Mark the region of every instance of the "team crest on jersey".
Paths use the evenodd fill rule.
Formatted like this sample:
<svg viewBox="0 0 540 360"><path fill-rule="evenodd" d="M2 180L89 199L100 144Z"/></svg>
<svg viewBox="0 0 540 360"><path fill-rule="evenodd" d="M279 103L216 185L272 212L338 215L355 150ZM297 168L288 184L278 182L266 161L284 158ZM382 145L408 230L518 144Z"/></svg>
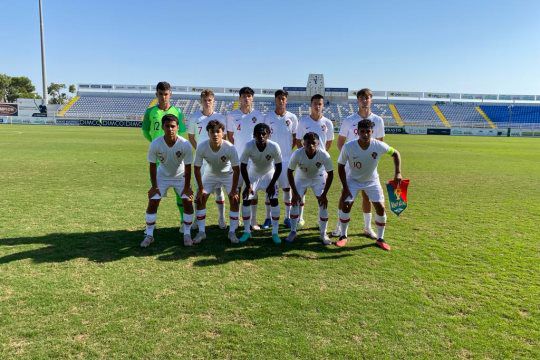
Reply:
<svg viewBox="0 0 540 360"><path fill-rule="evenodd" d="M321 128L324 133L325 131L326 133L327 129L326 125L322 125Z"/></svg>
<svg viewBox="0 0 540 360"><path fill-rule="evenodd" d="M257 118L255 117L252 118L252 123L256 124L255 123L257 122Z"/></svg>
<svg viewBox="0 0 540 360"><path fill-rule="evenodd" d="M182 156L182 152L180 151L176 151L176 153L175 153L178 158L180 158Z"/></svg>
<svg viewBox="0 0 540 360"><path fill-rule="evenodd" d="M373 159L376 159L378 155L376 152L373 152L371 155Z"/></svg>
<svg viewBox="0 0 540 360"><path fill-rule="evenodd" d="M164 162L165 160L165 158L162 153L158 153L157 156L160 162Z"/></svg>
<svg viewBox="0 0 540 360"><path fill-rule="evenodd" d="M291 126L290 125L290 121L288 120L285 121L287 127Z"/></svg>
<svg viewBox="0 0 540 360"><path fill-rule="evenodd" d="M219 159L223 162L226 162L227 161L227 157L226 156L223 156Z"/></svg>
<svg viewBox="0 0 540 360"><path fill-rule="evenodd" d="M315 164L317 168L319 168L323 165L319 162L318 162Z"/></svg>
<svg viewBox="0 0 540 360"><path fill-rule="evenodd" d="M265 157L267 161L270 161L271 159L271 155L267 154Z"/></svg>

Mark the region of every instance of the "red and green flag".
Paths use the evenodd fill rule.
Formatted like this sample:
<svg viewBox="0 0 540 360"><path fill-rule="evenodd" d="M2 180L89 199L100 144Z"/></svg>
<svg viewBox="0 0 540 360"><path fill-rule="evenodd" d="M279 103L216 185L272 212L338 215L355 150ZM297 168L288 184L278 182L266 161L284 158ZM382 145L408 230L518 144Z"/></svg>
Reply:
<svg viewBox="0 0 540 360"><path fill-rule="evenodd" d="M390 180L386 185L389 199L390 207L391 211L395 213L398 216L406 209L407 205L407 191L409 183L409 179L404 179L399 182L399 187L394 180Z"/></svg>

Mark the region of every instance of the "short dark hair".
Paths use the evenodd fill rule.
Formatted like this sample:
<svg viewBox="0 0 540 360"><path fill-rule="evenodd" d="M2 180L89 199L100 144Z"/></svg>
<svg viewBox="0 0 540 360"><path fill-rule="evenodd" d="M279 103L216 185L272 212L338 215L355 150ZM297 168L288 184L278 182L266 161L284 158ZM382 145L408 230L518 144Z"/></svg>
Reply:
<svg viewBox="0 0 540 360"><path fill-rule="evenodd" d="M160 81L156 86L156 92L160 90L164 91L171 90L171 86L168 82L164 81Z"/></svg>
<svg viewBox="0 0 540 360"><path fill-rule="evenodd" d="M178 118L173 114L167 114L163 116L161 121L163 126L164 122L173 121L177 123L177 126L179 123Z"/></svg>
<svg viewBox="0 0 540 360"><path fill-rule="evenodd" d="M201 92L200 97L202 99L203 99L207 97L211 96L215 98L215 95L213 91L209 89L205 89Z"/></svg>
<svg viewBox="0 0 540 360"><path fill-rule="evenodd" d="M371 120L367 119L363 119L358 122L358 129L371 129L373 128L375 124Z"/></svg>
<svg viewBox="0 0 540 360"><path fill-rule="evenodd" d="M318 100L323 99L324 101L324 96L320 94L316 94L312 96L310 102L310 103L314 101L312 100Z"/></svg>
<svg viewBox="0 0 540 360"><path fill-rule="evenodd" d="M248 87L242 87L239 91L239 96L244 95L242 94L254 95L254 90L252 88Z"/></svg>
<svg viewBox="0 0 540 360"><path fill-rule="evenodd" d="M275 98L282 96L288 97L288 92L286 90L278 89L275 93Z"/></svg>
<svg viewBox="0 0 540 360"><path fill-rule="evenodd" d="M270 126L264 123L259 123L255 125L253 132L253 136L255 136L255 134L263 131L267 134L269 134L271 131Z"/></svg>
<svg viewBox="0 0 540 360"><path fill-rule="evenodd" d="M361 97L367 97L372 98L373 96L373 95L372 91L368 88L363 88L357 92L357 99Z"/></svg>
<svg viewBox="0 0 540 360"><path fill-rule="evenodd" d="M216 129L221 129L225 132L225 128L223 124L217 120L212 120L210 121L209 121L206 127L206 131L208 131Z"/></svg>
<svg viewBox="0 0 540 360"><path fill-rule="evenodd" d="M310 140L314 141L315 140L320 141L319 135L314 132L307 132L303 137L303 141L307 141Z"/></svg>

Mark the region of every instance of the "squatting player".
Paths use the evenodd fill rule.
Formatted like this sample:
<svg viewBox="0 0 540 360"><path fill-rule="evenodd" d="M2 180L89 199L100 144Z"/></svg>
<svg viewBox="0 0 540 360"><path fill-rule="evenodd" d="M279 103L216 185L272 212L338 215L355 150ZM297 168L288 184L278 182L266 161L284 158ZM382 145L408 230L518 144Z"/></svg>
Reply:
<svg viewBox="0 0 540 360"><path fill-rule="evenodd" d="M334 138L334 129L332 121L323 116L324 102L324 98L321 94L316 94L311 97L310 106L310 115L302 116L299 121L297 131L297 146L300 148L302 144L301 140L306 133L313 132L317 134L319 138L319 148L328 152ZM303 212L304 201L302 200L300 204L299 226L301 227L304 225Z"/></svg>
<svg viewBox="0 0 540 360"><path fill-rule="evenodd" d="M209 139L198 144L196 151L194 165L194 173L198 188L196 197L197 209L196 213L199 232L193 240L194 243L199 243L206 238L205 228L206 210L206 203L210 194L216 191L217 188L224 187L228 193L230 210L230 224L228 238L233 243L238 243L239 241L234 232L238 226L239 208L239 197L237 191L239 175L239 159L235 148L231 143L223 139L225 132L225 128L223 124L215 119L207 123L206 129L208 133ZM201 173L201 168L204 162L208 164L203 176Z"/></svg>
<svg viewBox="0 0 540 360"><path fill-rule="evenodd" d="M199 110L190 115L188 121L188 134L189 140L193 147L193 149L196 149L198 144L208 139L208 133L206 130L206 125L212 120L216 120L226 126L226 117L222 114L214 112L215 98L214 91L205 88L200 95L200 101L202 106L202 110ZM221 188L218 188L215 195L216 197L215 201L218 209L218 222L220 229L225 229L226 227L225 215L224 194ZM205 162L200 170L203 175L207 164Z"/></svg>
<svg viewBox="0 0 540 360"><path fill-rule="evenodd" d="M401 180L401 160L399 152L383 142L372 138L373 121L364 118L357 124L359 136L358 140L350 141L343 146L338 161L338 172L343 189L340 200L340 217L341 235L336 245L341 247L347 244L347 230L350 219L350 210L359 191L365 191L376 211L375 222L377 229L377 245L384 250L390 250L390 246L384 241L384 232L387 219L384 204L384 194L379 179L377 168L378 162L385 153L393 157L395 170L394 179L398 185ZM348 163L350 171L346 172L345 167Z"/></svg>
<svg viewBox="0 0 540 360"><path fill-rule="evenodd" d="M243 200L242 213L245 228L244 233L239 240L243 242L247 241L251 236L251 200L256 197L258 191L265 191L267 200L271 206L272 239L274 243L280 244L281 240L278 235L280 211L278 201L278 193L277 182L282 171L282 157L279 145L275 142L268 140L270 133L270 127L266 124L260 123L255 126L253 134L254 139L247 143L241 157L241 172L245 186L242 196ZM248 175L248 164L251 160L251 167Z"/></svg>
<svg viewBox="0 0 540 360"><path fill-rule="evenodd" d="M277 90L275 93L275 111L266 114L264 122L270 127L271 133L271 140L277 143L281 149L283 169L278 182L279 187L283 190L283 198L285 206L285 212L284 225L290 228L291 193L286 170L294 148L296 145L296 134L298 123L296 115L286 110L287 102L288 92L284 90ZM267 228L271 226L270 217L270 206L266 205L266 219L263 228Z"/></svg>
<svg viewBox="0 0 540 360"><path fill-rule="evenodd" d="M324 245L330 245L331 242L326 233L328 218L328 202L327 195L333 180L333 167L332 160L329 153L320 147L320 140L318 135L313 132L308 132L303 137L303 148L297 149L293 154L290 160L287 172L292 194L291 225L291 231L285 241L292 242L296 238L299 215L299 204L307 189L311 188L318 202L319 208L319 227L321 240Z"/></svg>
<svg viewBox="0 0 540 360"><path fill-rule="evenodd" d="M227 114L227 122L226 126L228 139L235 147L239 156L241 156L248 141L252 140L253 130L256 124L264 122L264 116L260 111L253 109L254 91L249 87L242 87L239 91L239 109L233 110ZM254 230L260 229L256 221L257 201L255 198L252 202L252 213L251 224ZM243 185L243 180L241 177L238 184L239 188L237 192L241 193L241 189Z"/></svg>
<svg viewBox="0 0 540 360"><path fill-rule="evenodd" d="M156 95L158 102L156 105L147 109L144 115L142 125L142 131L145 138L150 142L160 136L164 136L164 132L162 128L162 118L164 115L171 114L177 117L178 121L178 134L186 139L186 128L184 122L184 117L182 111L170 104L170 100L172 93L171 86L168 82L162 81L157 84L156 89ZM180 223L183 224L183 203L180 194L176 193L176 201L180 215Z"/></svg>
<svg viewBox="0 0 540 360"><path fill-rule="evenodd" d="M337 146L340 151L345 143L354 140L358 140L358 122L363 119L370 119L374 124L372 137L383 142L385 133L383 119L377 115L371 112L372 98L373 95L370 89L365 88L357 91L358 112L344 119L341 125L337 141ZM364 235L372 239L376 239L376 235L371 226L372 217L371 208L371 204L365 192L366 191L362 191L362 206L364 222ZM341 228L339 219L336 224L336 228L331 235L337 237L341 236ZM349 171L348 165L345 171ZM338 215L340 209L338 207Z"/></svg>
<svg viewBox="0 0 540 360"><path fill-rule="evenodd" d="M139 246L147 247L155 240L153 235L157 216L157 212L161 198L166 196L169 188L173 188L181 197L185 209L183 230L184 236L184 246L192 246L192 241L190 233L193 215L193 208L192 203L193 193L190 186L192 155L191 146L187 140L177 135L178 129L178 118L172 114L163 115L162 122L162 127L165 133L151 142L148 153L149 168L151 183L151 187L148 193L148 204L145 217L146 223L145 237Z"/></svg>

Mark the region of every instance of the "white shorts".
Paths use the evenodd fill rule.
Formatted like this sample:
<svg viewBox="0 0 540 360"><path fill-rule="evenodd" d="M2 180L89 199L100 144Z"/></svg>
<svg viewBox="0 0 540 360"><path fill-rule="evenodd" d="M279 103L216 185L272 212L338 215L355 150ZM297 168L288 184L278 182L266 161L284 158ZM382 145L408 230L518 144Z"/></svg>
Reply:
<svg viewBox="0 0 540 360"><path fill-rule="evenodd" d="M232 170L230 173L226 173L219 176L208 172L202 177L202 182L205 194L210 194L221 188L225 188L227 194L231 192L232 188L233 174Z"/></svg>
<svg viewBox="0 0 540 360"><path fill-rule="evenodd" d="M160 199L167 196L168 189L173 188L179 196L184 191L185 179L183 175L178 179L163 179L157 178L157 185L160 192L161 196L157 194L152 197L151 199L159 200Z"/></svg>
<svg viewBox="0 0 540 360"><path fill-rule="evenodd" d="M278 182L279 188L283 189L287 189L291 187L290 186L287 175L289 162L282 161L282 171L278 180Z"/></svg>
<svg viewBox="0 0 540 360"><path fill-rule="evenodd" d="M264 174L259 174L252 171L249 175L250 179L251 187L254 193L249 196L248 200L251 200L257 198L257 191L261 191L266 193L266 190L270 184L274 174L273 170L268 173ZM277 198L278 192L278 186L276 182L275 187L275 192L272 198Z"/></svg>
<svg viewBox="0 0 540 360"><path fill-rule="evenodd" d="M347 181L347 185L349 188L352 198L351 202L355 199L358 194L358 192L363 190L366 194L371 202L377 202L384 203L384 193L379 181L375 181L359 182L353 179L348 178Z"/></svg>
<svg viewBox="0 0 540 360"><path fill-rule="evenodd" d="M204 173L208 171L209 171L210 166L208 164L204 159L203 161L203 165L202 165L200 170L201 172L201 177L204 178ZM223 196L222 189L220 188L216 188L215 193L216 197ZM194 179L194 176L193 177ZM196 182L195 183L196 185Z"/></svg>
<svg viewBox="0 0 540 360"><path fill-rule="evenodd" d="M321 172L316 177L312 178L306 178L295 175L295 184L299 195L304 196L308 189L311 188L315 196L320 196L323 192L326 184L327 172Z"/></svg>

